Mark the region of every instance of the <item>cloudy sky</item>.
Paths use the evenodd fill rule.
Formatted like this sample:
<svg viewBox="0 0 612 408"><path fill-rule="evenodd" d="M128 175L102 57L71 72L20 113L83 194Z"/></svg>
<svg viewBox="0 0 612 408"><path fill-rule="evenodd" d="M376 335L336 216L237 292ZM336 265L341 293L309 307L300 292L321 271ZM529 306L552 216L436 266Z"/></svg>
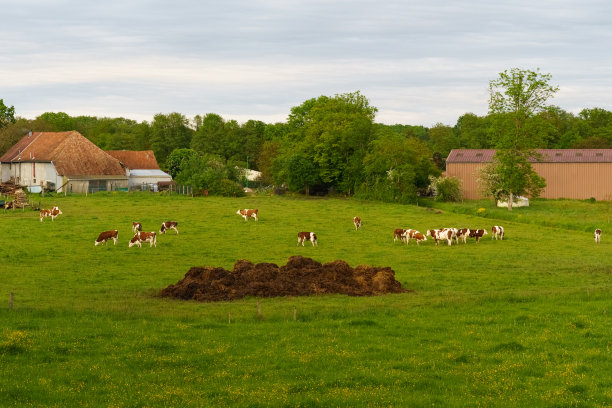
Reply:
<svg viewBox="0 0 612 408"><path fill-rule="evenodd" d="M190 118L197 114L216 113L239 122L255 119L270 123L286 121L291 108L313 97L359 91L378 109L377 123L432 126L439 122L452 126L467 111L481 116L487 114L488 84L503 71L514 67L550 73L560 90L551 103L571 112L596 107L612 110L612 3L608 0L443 0L303 0L118 0L0 0L0 98L20 116L31 119L44 112L65 112L71 115L123 117L150 122L156 113L180 112Z"/></svg>

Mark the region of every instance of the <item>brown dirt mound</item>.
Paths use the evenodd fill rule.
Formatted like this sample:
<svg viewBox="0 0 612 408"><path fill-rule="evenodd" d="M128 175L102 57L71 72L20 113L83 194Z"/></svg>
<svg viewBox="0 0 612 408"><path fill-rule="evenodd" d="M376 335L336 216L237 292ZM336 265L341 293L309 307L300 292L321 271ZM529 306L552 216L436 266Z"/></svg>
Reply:
<svg viewBox="0 0 612 408"><path fill-rule="evenodd" d="M235 263L233 271L212 267L192 267L178 284L169 286L161 291L161 297L173 297L186 300L209 301L217 301L238 299L246 296L269 297L336 293L354 296L364 296L406 292L395 278L395 272L389 267L374 267L361 265L352 269L345 261L339 260L323 264L312 259L299 256L289 257L287 265L279 267L272 263L264 263L254 264L246 260L240 260Z"/></svg>

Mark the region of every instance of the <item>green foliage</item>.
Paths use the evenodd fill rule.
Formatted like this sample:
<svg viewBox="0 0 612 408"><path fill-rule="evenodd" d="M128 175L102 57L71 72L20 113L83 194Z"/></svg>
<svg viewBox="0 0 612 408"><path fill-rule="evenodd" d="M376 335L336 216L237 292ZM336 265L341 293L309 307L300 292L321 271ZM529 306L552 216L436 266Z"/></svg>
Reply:
<svg viewBox="0 0 612 408"><path fill-rule="evenodd" d="M184 149L177 149L173 150L166 160L166 168L174 180L183 169L187 167L189 160L198 154L195 150L183 148Z"/></svg>
<svg viewBox="0 0 612 408"><path fill-rule="evenodd" d="M208 190L209 194L227 196L240 196L244 195L241 185L237 181L238 174L235 166L224 162L222 157L211 155L201 155L190 149L180 149L173 152L176 155L172 157L172 163L180 159L180 169L175 178L178 183L191 185L196 190Z"/></svg>
<svg viewBox="0 0 612 408"><path fill-rule="evenodd" d="M15 123L15 110L14 106L7 107L2 99L0 99L0 129L5 127L12 123Z"/></svg>
<svg viewBox="0 0 612 408"><path fill-rule="evenodd" d="M437 178L432 176L430 179L431 183L429 188L434 192L434 196L436 200L447 202L458 202L462 200L462 195L461 182L458 178L452 177L439 177Z"/></svg>
<svg viewBox="0 0 612 408"><path fill-rule="evenodd" d="M161 167L165 169L165 163L167 158L174 149L189 148L193 131L188 126L189 122L187 118L181 114L177 113L171 113L166 115L159 113L154 116L154 119L151 128L151 146Z"/></svg>

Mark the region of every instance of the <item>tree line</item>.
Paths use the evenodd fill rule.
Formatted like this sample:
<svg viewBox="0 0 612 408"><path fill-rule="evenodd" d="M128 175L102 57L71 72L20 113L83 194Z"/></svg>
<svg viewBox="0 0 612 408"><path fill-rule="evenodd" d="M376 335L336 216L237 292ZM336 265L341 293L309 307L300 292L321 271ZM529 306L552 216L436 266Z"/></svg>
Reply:
<svg viewBox="0 0 612 408"><path fill-rule="evenodd" d="M451 150L457 148L481 149L505 147L514 140L507 136L514 130L506 124L516 122L516 113L490 103L489 113L483 117L469 112L461 116L453 127L439 123L430 128L403 124L387 125L374 122L377 108L371 105L366 97L358 92L312 98L292 108L286 121L272 124L251 120L241 124L211 112L190 119L180 113L156 114L151 122L139 122L124 118L100 118L93 116L71 116L62 112L46 112L32 120L15 116L15 108L6 106L0 98L0 154L4 153L28 131L78 131L103 150L153 150L161 168L169 172L177 181L218 194L240 194L243 175L236 169L246 167L261 171L264 184L285 186L291 191L320 194L334 191L367 199L402 202L413 202L418 195L426 192L433 178L438 177L445 168L445 159ZM521 115L521 142L527 148L612 148L612 112L599 108L584 109L576 115L558 107L541 105ZM525 75L534 72L520 71Z"/></svg>

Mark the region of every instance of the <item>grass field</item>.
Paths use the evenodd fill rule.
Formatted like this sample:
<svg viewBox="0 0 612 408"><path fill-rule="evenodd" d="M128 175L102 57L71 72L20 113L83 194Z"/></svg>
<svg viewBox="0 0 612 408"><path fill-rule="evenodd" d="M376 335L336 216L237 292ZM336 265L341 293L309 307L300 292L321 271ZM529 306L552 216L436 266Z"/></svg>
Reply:
<svg viewBox="0 0 612 408"><path fill-rule="evenodd" d="M501 210L484 201L440 206L441 214L427 209L435 203L407 206L339 199L275 197L199 198L122 193L42 198L44 209L57 204L64 212L53 223L28 210L0 213L0 407L63 407L348 406L555 406L612 407L612 241L609 217L610 203L536 200L529 209ZM343 259L351 265L391 266L403 287L416 292L373 297L321 296L263 299L249 298L233 302L199 303L158 298L161 289L180 280L192 266L221 266L230 270L237 259L284 264L291 255L307 255L321 262ZM498 223L506 228L506 239L497 242L488 235L479 243L435 246L432 241L407 246L392 241L394 227L425 229L451 226L489 229ZM158 231L162 221L178 220L180 234L159 235L157 248L128 248L132 221L138 220L147 231ZM119 229L118 246L93 247L99 231ZM317 232L320 246L296 247L297 231ZM238 208L259 208L260 222L246 222L235 213ZM595 245L592 232L596 226L603 230L601 245ZM364 220L362 230L355 231L351 220L357 214ZM13 309L8 309L9 293L14 293ZM260 300L263 318L256 316Z"/></svg>

